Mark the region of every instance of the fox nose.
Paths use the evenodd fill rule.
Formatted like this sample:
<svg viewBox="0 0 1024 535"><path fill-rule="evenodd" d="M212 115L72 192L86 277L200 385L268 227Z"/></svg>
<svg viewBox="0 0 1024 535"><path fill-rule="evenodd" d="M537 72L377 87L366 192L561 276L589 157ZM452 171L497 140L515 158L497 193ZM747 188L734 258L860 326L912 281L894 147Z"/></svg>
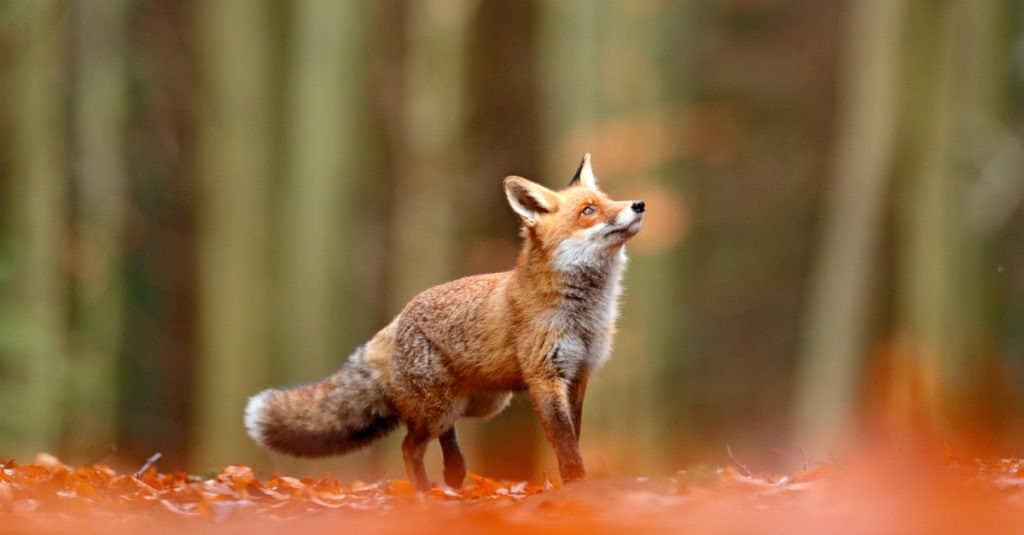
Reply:
<svg viewBox="0 0 1024 535"><path fill-rule="evenodd" d="M632 210L637 213L643 213L645 210L645 201L634 201L631 206Z"/></svg>

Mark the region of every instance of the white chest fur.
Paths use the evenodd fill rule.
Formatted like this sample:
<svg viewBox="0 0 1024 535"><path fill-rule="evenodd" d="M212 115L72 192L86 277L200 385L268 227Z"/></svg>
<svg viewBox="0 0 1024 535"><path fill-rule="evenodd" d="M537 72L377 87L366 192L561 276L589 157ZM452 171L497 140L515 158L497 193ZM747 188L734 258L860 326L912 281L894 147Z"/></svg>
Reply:
<svg viewBox="0 0 1024 535"><path fill-rule="evenodd" d="M558 353L556 364L576 369L582 366L592 369L602 366L609 358L611 353L611 340L618 314L621 280L627 260L624 247L602 266L588 266L565 272L566 286L562 301L554 315L554 322L562 334L556 345Z"/></svg>

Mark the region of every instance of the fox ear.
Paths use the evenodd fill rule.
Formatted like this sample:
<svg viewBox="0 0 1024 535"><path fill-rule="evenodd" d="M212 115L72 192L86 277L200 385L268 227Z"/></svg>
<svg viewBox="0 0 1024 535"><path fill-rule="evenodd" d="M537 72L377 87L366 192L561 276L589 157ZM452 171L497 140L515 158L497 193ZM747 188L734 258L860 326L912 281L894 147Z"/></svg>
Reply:
<svg viewBox="0 0 1024 535"><path fill-rule="evenodd" d="M591 166L591 157L590 153L585 153L582 158L580 163L571 180L570 181L569 186L580 185L591 188L597 188L597 182Z"/></svg>
<svg viewBox="0 0 1024 535"><path fill-rule="evenodd" d="M534 224L539 215L553 212L557 209L558 197L556 193L540 185L521 177L515 176L509 176L504 179L504 188L509 204L513 209L524 221L528 225Z"/></svg>

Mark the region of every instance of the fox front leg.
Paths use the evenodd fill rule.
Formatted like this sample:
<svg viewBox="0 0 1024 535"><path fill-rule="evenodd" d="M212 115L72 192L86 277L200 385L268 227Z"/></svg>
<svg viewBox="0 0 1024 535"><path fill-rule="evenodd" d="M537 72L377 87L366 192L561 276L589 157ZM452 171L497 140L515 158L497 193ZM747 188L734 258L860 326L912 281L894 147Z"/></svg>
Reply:
<svg viewBox="0 0 1024 535"><path fill-rule="evenodd" d="M569 398L569 387L562 381L556 379L529 385L529 393L535 409L540 419L548 440L554 449L558 460L560 474L564 484L585 477L585 470L579 450L577 437L573 421L573 413Z"/></svg>

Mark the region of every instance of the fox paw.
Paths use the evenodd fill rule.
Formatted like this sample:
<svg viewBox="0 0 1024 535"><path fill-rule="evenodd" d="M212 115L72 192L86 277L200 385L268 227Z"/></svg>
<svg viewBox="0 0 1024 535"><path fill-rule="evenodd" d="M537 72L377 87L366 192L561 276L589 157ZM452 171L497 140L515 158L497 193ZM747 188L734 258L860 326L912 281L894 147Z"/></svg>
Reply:
<svg viewBox="0 0 1024 535"><path fill-rule="evenodd" d="M446 468L444 472L444 479L446 484L453 489L459 489L461 488L466 476L466 470L463 468L456 468L448 469Z"/></svg>

